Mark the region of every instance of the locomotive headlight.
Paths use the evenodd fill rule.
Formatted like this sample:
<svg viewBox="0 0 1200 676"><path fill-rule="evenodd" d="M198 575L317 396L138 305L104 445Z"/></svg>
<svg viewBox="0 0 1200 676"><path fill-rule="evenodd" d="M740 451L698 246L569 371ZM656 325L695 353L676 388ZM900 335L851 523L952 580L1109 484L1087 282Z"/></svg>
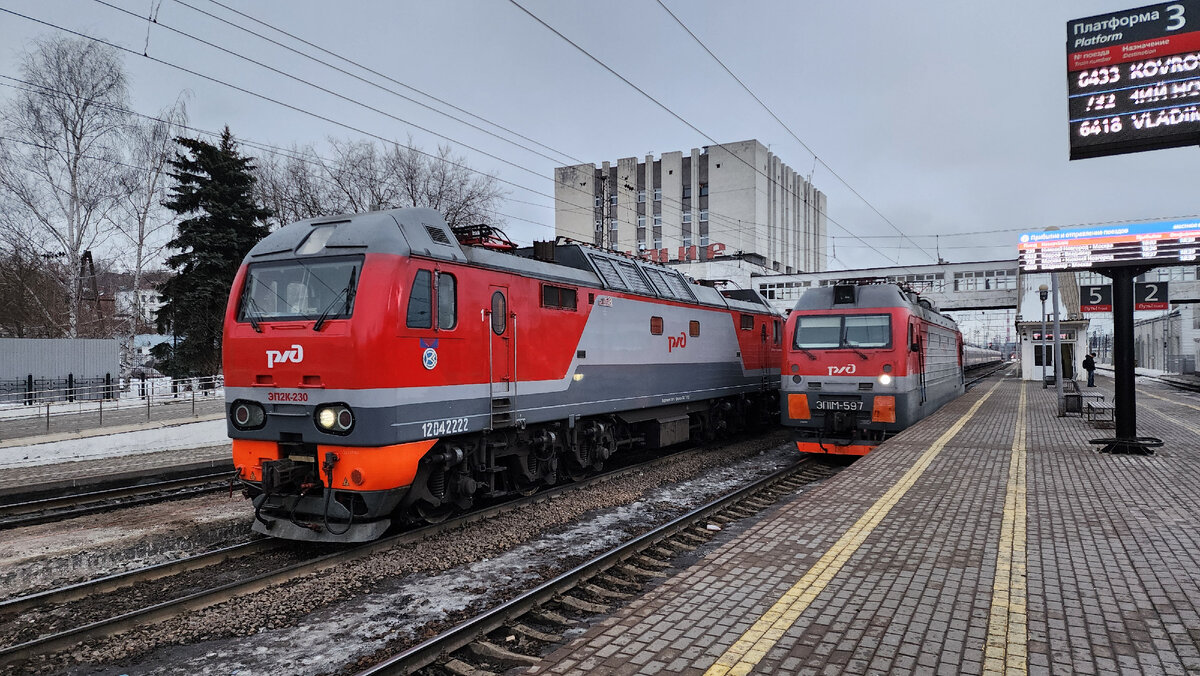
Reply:
<svg viewBox="0 0 1200 676"><path fill-rule="evenodd" d="M237 400L231 405L230 418L235 428L239 430L251 430L263 427L265 423L265 411L261 405L255 402L243 400Z"/></svg>
<svg viewBox="0 0 1200 676"><path fill-rule="evenodd" d="M316 424L322 431L342 435L348 434L353 428L355 420L353 413L347 404L335 404L319 406L314 413L314 419Z"/></svg>
<svg viewBox="0 0 1200 676"><path fill-rule="evenodd" d="M887 373L882 373L878 378L879 383L882 385L889 385L892 381L892 377Z"/></svg>

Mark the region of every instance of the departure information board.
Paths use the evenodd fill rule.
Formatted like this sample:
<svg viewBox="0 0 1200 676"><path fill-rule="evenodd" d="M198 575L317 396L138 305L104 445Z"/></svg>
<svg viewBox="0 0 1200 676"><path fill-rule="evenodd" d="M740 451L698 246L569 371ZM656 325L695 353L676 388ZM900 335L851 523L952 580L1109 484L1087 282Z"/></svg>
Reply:
<svg viewBox="0 0 1200 676"><path fill-rule="evenodd" d="M1171 2L1073 20L1067 23L1068 96L1069 100L1070 160L1156 149L1200 144L1200 0L1178 0Z"/></svg>
<svg viewBox="0 0 1200 676"><path fill-rule="evenodd" d="M1019 265L1026 272L1147 265L1168 265L1195 262L1200 258L1200 220L1184 220L1099 226L1023 233L1019 238Z"/></svg>

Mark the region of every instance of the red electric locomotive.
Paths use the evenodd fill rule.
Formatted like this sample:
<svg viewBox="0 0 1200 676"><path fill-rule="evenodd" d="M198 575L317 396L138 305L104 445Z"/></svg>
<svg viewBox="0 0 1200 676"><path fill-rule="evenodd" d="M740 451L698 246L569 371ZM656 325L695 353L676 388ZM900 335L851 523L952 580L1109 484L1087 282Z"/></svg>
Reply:
<svg viewBox="0 0 1200 676"><path fill-rule="evenodd" d="M963 340L955 322L937 312L928 301L895 284L849 282L805 290L786 323L787 346L783 366L781 417L783 424L796 430L796 443L801 452L852 455L864 455L881 442L928 415L964 392Z"/></svg>
<svg viewBox="0 0 1200 676"><path fill-rule="evenodd" d="M638 444L660 447L776 418L783 321L755 292L722 293L690 282L672 268L576 243L544 243L518 250L481 228L454 233L432 209L402 209L303 221L273 232L249 253L234 283L225 319L224 356L229 431L236 466L255 508L255 531L288 539L360 542L378 537L395 519L435 521L478 500L522 492L594 471L619 449Z"/></svg>

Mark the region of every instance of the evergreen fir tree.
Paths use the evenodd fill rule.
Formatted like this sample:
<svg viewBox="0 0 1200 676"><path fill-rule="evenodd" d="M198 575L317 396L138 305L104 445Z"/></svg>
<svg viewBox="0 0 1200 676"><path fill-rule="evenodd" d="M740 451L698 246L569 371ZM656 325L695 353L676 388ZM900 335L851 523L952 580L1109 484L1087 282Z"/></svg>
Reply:
<svg viewBox="0 0 1200 676"><path fill-rule="evenodd" d="M251 196L254 182L252 158L240 156L230 130L226 127L217 146L201 140L180 137L175 139L189 154L176 154L171 175L177 181L165 206L186 218L179 223L177 235L167 246L176 252L165 261L177 273L160 286L163 305L157 316L159 333L173 331L176 343L157 346L154 352L160 370L175 377L217 374L221 366L221 342L224 313L233 280L242 260L256 243L268 234L268 227L263 221L272 214L257 205Z"/></svg>

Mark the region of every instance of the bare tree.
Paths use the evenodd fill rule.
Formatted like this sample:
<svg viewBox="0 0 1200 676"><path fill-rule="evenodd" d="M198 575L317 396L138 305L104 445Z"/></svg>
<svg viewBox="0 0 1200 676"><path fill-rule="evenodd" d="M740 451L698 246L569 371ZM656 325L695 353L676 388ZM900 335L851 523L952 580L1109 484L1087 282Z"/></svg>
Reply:
<svg viewBox="0 0 1200 676"><path fill-rule="evenodd" d="M121 140L128 122L126 77L115 50L91 41L58 37L40 40L24 55L21 67L24 80L33 86L19 91L15 99L0 112L6 135L16 141L0 149L0 187L12 201L12 208L0 211L10 237L38 254L64 257L68 320L65 335L76 338L80 328L84 252L102 247L112 233L105 219L118 202L123 188L113 164L121 162Z"/></svg>
<svg viewBox="0 0 1200 676"><path fill-rule="evenodd" d="M172 236L177 214L161 205L167 197L170 166L176 147L174 138L182 134L187 121L186 108L180 99L172 106L161 111L157 117L134 123L129 126L127 169L121 175L120 201L111 218L111 225L120 235L122 258L131 273L132 304L128 326L128 339L131 345L140 325L146 325L141 293L146 269L159 259Z"/></svg>
<svg viewBox="0 0 1200 676"><path fill-rule="evenodd" d="M497 209L504 195L493 176L472 171L465 163L465 158L454 155L448 146L439 146L436 154L430 154L411 144L384 147L371 141L346 141L330 139L330 158L322 157L310 146L260 158L257 172L259 201L273 210L280 223L327 215L411 206L439 209L451 226L480 223L498 224Z"/></svg>

